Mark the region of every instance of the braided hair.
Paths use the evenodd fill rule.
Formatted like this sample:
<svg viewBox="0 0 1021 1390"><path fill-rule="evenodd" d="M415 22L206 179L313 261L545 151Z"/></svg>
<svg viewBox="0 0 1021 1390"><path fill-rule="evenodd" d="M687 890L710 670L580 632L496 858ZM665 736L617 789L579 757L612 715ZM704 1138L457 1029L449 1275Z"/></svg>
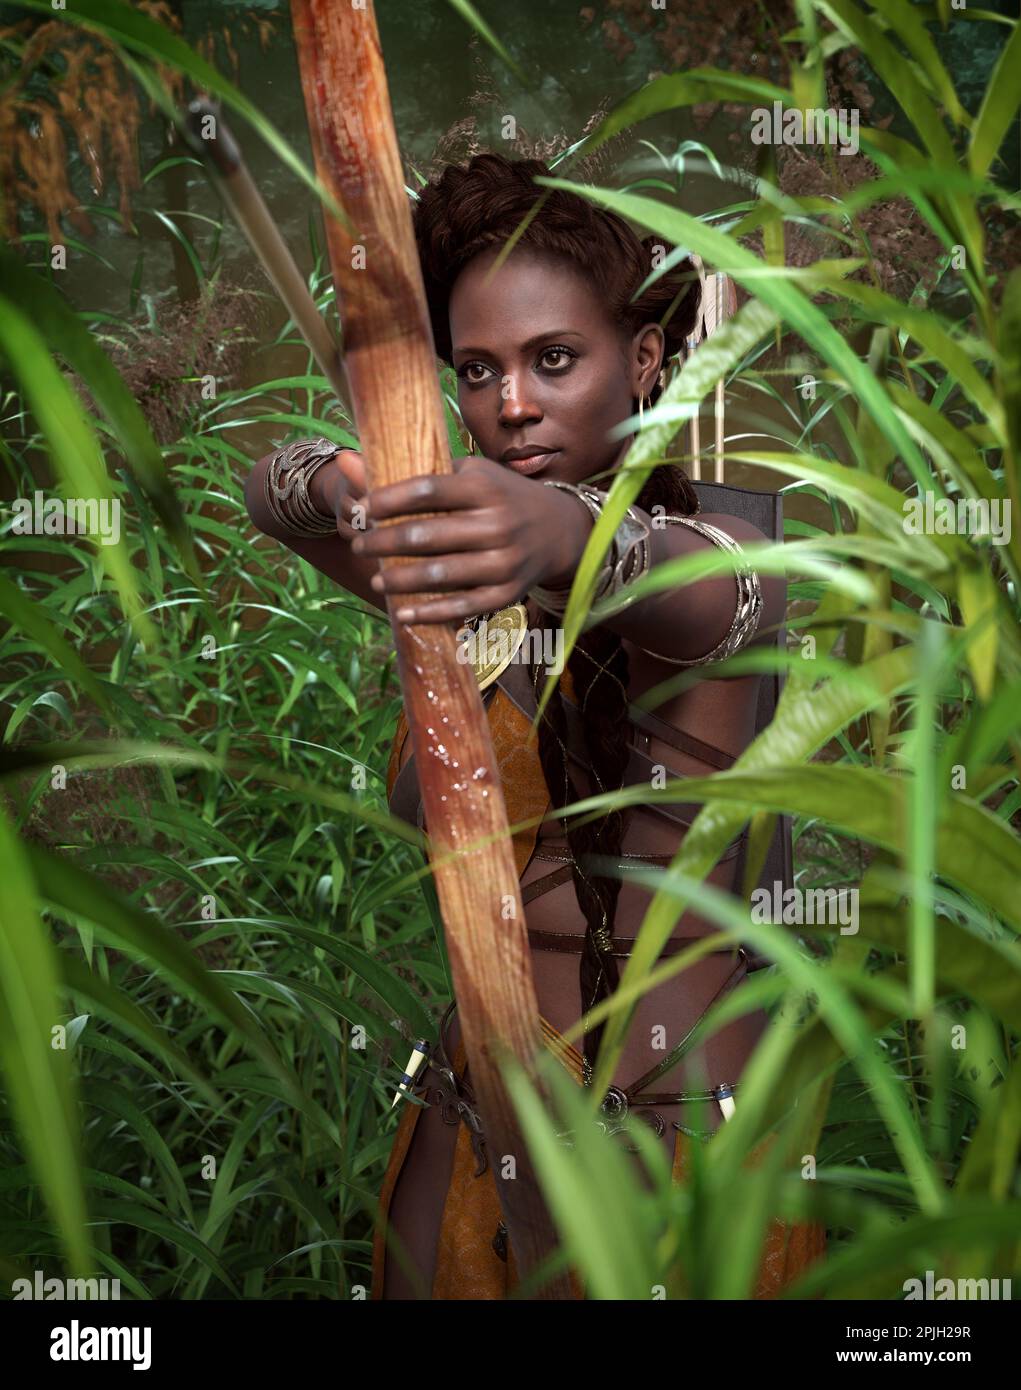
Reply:
<svg viewBox="0 0 1021 1390"><path fill-rule="evenodd" d="M690 257L681 261L634 298L652 269L657 237L640 238L622 218L562 189L541 189L532 180L551 171L539 160L510 160L497 153L483 153L462 165L448 165L436 180L421 188L413 220L438 357L451 364L453 355L448 311L451 292L462 269L479 253L502 244L534 208L541 191L548 195L520 237L520 245L566 257L585 274L621 329L633 334L651 322L661 323L665 337L664 362L684 352L699 310L699 283ZM628 762L628 659L618 634L597 626L582 634L568 660L591 769L600 792L620 789ZM587 923L580 966L581 1013L585 1013L616 989L619 979L612 939L620 879L597 875L585 866L593 854L617 859L625 834L627 812L616 810L575 829L564 819L577 903ZM548 703L539 726L539 757L552 804L558 810L580 799L568 763L566 711L558 689ZM682 470L663 463L651 471L636 503L647 512L660 505L667 513L691 514L699 508L694 490ZM591 1076L604 1024L585 1034L584 1055ZM657 382L649 396L655 403L661 388ZM533 686L539 672L532 666Z"/></svg>

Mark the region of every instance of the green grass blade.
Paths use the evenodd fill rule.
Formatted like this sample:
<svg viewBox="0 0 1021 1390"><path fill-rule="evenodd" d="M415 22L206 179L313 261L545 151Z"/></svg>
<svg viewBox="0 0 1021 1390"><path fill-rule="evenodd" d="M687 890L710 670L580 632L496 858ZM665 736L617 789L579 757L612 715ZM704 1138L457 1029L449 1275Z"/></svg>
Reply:
<svg viewBox="0 0 1021 1390"><path fill-rule="evenodd" d="M1021 102L1021 23L1015 22L998 60L991 79L985 90L981 106L973 128L968 154L968 164L971 171L977 178L986 176L1005 138Z"/></svg>
<svg viewBox="0 0 1021 1390"><path fill-rule="evenodd" d="M91 1267L90 1243L86 1234L86 1206L80 1170L81 1143L76 1110L77 1095L70 1050L54 1045L53 1029L63 1023L59 1003L59 975L54 950L40 916L40 901L31 863L13 834L5 816L0 813L0 865L4 886L4 907L0 917L0 1059L14 1118L64 1245L70 1267L76 1274L85 1275Z"/></svg>

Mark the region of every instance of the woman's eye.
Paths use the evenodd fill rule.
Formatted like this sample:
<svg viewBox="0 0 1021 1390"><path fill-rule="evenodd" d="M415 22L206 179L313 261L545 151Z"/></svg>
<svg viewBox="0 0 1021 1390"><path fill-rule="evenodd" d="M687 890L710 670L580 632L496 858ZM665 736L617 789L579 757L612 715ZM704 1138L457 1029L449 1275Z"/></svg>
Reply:
<svg viewBox="0 0 1021 1390"><path fill-rule="evenodd" d="M566 371L578 354L563 345L556 345L544 350L539 356L537 363L544 371L558 373ZM469 384L481 384L496 373L489 367L479 361L472 361L463 364L457 371L458 378Z"/></svg>
<svg viewBox="0 0 1021 1390"><path fill-rule="evenodd" d="M540 361L548 370L564 370L577 355L567 348L562 346L555 346L544 350L540 357ZM557 359L552 361L549 359Z"/></svg>
<svg viewBox="0 0 1021 1390"><path fill-rule="evenodd" d="M458 377L472 384L477 384L485 379L485 375L490 369L480 362L470 362L465 364L458 370Z"/></svg>

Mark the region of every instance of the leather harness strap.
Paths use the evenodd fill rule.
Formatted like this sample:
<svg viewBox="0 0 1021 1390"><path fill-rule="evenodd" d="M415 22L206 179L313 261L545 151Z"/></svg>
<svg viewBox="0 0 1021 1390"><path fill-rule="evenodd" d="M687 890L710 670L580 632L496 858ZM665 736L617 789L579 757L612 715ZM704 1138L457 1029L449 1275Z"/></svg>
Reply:
<svg viewBox="0 0 1021 1390"><path fill-rule="evenodd" d="M735 762L735 756L665 721L658 716L632 702L628 706L628 721L635 727L676 749L721 770L728 770ZM497 682L531 722L535 716L537 704L533 687L525 664L513 661L498 678ZM561 694L569 727L573 722L583 734L582 714L575 703L562 690Z"/></svg>
<svg viewBox="0 0 1021 1390"><path fill-rule="evenodd" d="M699 759L719 770L728 770L736 760L734 756L668 723L657 716L631 702L628 708L629 720L633 725L677 750Z"/></svg>
<svg viewBox="0 0 1021 1390"><path fill-rule="evenodd" d="M585 938L584 933L562 933L545 931L537 929L528 929L529 944L536 949L578 954L582 951ZM684 948L702 939L699 935L669 939L660 952L660 957L669 957L677 954ZM638 938L634 936L614 936L612 955L628 959ZM712 954L730 953L733 948L724 948Z"/></svg>
<svg viewBox="0 0 1021 1390"><path fill-rule="evenodd" d="M573 863L565 862L560 867L522 887L521 892L522 905L525 905L555 888L572 880L573 874Z"/></svg>
<svg viewBox="0 0 1021 1390"><path fill-rule="evenodd" d="M728 770L736 760L731 755L672 726L632 704L629 708L628 737L630 756L624 779L624 786L641 785L652 786L654 778L663 765L653 759L634 742L635 724L645 733L645 748L650 736L661 739L679 751L700 759L720 770ZM506 695L530 722L535 718L537 703L525 664L513 662L496 680ZM583 768L588 769L589 763L582 715L577 706L561 692L566 717L568 755ZM701 808L699 803L680 803L664 804L652 802L642 806L647 812L658 815L687 829Z"/></svg>
<svg viewBox="0 0 1021 1390"><path fill-rule="evenodd" d="M654 775L662 765L648 756L649 741L653 738L718 770L726 770L734 765L734 756L631 703L628 707L630 758L625 775L625 785L651 785ZM498 686L530 723L534 720L537 704L533 687L525 664L513 661L482 696L485 704L491 700ZM588 761L582 713L562 690L561 697L565 713L568 736L567 752L572 759L587 769ZM644 809L687 827L701 806L693 803L675 803L668 805L652 803ZM413 756L397 772L390 799L404 805L417 781ZM421 809L417 818L420 829L423 825ZM644 740L644 747L639 746L638 740Z"/></svg>

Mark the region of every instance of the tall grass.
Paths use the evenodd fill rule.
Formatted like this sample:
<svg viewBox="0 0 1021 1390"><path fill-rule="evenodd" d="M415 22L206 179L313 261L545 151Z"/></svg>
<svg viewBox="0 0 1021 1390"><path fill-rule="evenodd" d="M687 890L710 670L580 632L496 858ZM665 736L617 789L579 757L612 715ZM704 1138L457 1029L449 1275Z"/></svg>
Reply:
<svg viewBox="0 0 1021 1390"><path fill-rule="evenodd" d="M792 1293L897 1298L907 1276L1009 1276L1021 1250L1018 935L1021 679L1016 603L1021 541L908 532L904 501L925 496L1017 503L1021 413L1021 272L998 284L986 271L985 219L993 208L1016 217L1017 197L997 185L996 155L1017 112L1021 40L1014 25L976 115L967 114L913 6L805 2L792 92L730 73L689 71L647 83L556 167L554 179L727 271L753 298L674 378L633 444L579 574L565 632L574 642L587 619L599 546L720 374L734 400L770 402L760 427L727 450L790 492L820 499L831 524L797 522L756 561L791 578L791 644L786 652L742 654L733 670L783 668L788 679L777 717L730 771L637 795L705 803L669 871L644 875L655 894L617 996L600 1008L610 1021L591 1096L550 1076L571 1149L557 1142L524 1080L513 1078L523 1124L568 1253L596 1298L748 1297L770 1217L825 1221L830 1253ZM350 434L321 378L309 369L197 404L177 442L161 448L90 332L46 279L8 252L0 261L0 346L17 373L5 418L7 465L18 495L32 496L44 447L67 495L118 497L126 520L121 545L92 550L69 538L3 534L3 781L0 1048L3 1088L0 1273L102 1267L137 1297L351 1297L365 1283L375 1192L391 1138L383 1125L403 1037L426 1033L449 987L435 902L415 836L386 817L382 777L399 698L381 616L251 532L240 493L249 458L236 432ZM697 218L681 210L665 177L598 189L570 179L573 160L653 114L711 100L795 103L816 94L821 52L859 47L901 108L903 133L860 132L880 175L839 200L784 195L766 171L736 206L723 167L719 210ZM699 958L703 944L657 966L658 951L687 904L776 960L710 1013L705 1031L765 1005L775 1022L747 1068L736 1118L694 1157L692 1181L675 1188L654 1140L635 1130L652 1181L644 1185L591 1121L640 993ZM703 880L745 822L763 847L779 812L794 816L799 882L860 889L859 933L764 923ZM879 288L859 213L894 191L907 198L946 251L939 271L968 303L953 319L932 308L928 281L902 301ZM783 266L783 233L795 224L842 243L841 255L795 271ZM163 41L125 20L121 5L78 5L147 62ZM659 566L648 591L727 568L716 553ZM88 384L96 409L87 413L60 370L63 360ZM662 157L674 174L704 152L681 147ZM311 287L326 313L333 300L319 260ZM749 1151L772 1134L768 1160L748 1169ZM160 55L197 74L175 39ZM763 230L764 260L744 240ZM796 390L808 367L814 398Z"/></svg>

